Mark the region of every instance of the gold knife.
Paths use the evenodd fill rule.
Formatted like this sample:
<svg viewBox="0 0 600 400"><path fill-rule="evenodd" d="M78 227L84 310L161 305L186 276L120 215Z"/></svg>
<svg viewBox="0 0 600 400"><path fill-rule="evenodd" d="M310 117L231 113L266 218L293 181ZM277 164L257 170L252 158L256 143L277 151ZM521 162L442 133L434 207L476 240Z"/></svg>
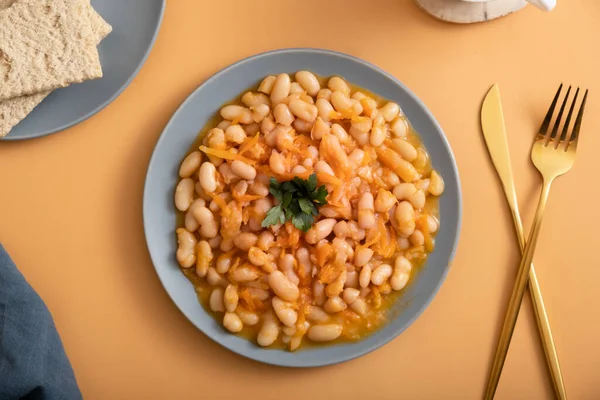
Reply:
<svg viewBox="0 0 600 400"><path fill-rule="evenodd" d="M496 83L489 91L484 100L481 111L482 130L488 151L502 184L508 204L511 210L514 224L522 253L525 246L525 239L516 196L503 115L499 89ZM533 264L532 263L529 278L529 288L535 312L537 323L553 384L556 397L562 400L567 398L559 362L549 322L541 292ZM494 396L503 367L502 361L496 357L490 375L485 398L491 400Z"/></svg>

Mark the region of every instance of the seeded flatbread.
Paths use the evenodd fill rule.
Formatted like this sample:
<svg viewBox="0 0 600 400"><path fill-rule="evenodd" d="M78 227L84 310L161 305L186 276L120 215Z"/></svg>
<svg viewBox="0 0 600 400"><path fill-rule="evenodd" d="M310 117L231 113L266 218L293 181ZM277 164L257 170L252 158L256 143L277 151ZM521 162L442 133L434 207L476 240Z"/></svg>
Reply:
<svg viewBox="0 0 600 400"><path fill-rule="evenodd" d="M17 0L4 12L0 13L0 88L0 101L16 97L67 86L71 84L102 77L102 71L92 30L86 0Z"/></svg>
<svg viewBox="0 0 600 400"><path fill-rule="evenodd" d="M0 102L0 138L7 135L11 130L15 126L24 119L38 105L52 92L50 91L44 91L35 94L17 97ZM87 6L92 30L97 43L101 42L112 30L112 27L94 10L92 6L88 4ZM0 0L0 13L12 5L16 0Z"/></svg>

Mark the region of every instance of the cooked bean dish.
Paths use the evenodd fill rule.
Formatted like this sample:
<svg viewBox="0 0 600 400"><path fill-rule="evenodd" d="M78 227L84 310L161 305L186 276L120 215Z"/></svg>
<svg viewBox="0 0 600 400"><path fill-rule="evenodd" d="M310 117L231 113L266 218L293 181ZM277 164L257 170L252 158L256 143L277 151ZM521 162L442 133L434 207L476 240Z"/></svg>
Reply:
<svg viewBox="0 0 600 400"><path fill-rule="evenodd" d="M434 247L434 235L438 231L437 198L444 190L444 180L431 166L428 154L398 105L352 85L336 76L323 80L307 70L292 74L268 76L255 88L221 109L219 119L209 123L181 164L174 200L180 215L176 232L178 244L176 258L183 272L195 286L200 300L228 332L240 334L264 347L284 347L293 351L308 343L351 341L358 340L381 326L388 318L387 312Z"/></svg>

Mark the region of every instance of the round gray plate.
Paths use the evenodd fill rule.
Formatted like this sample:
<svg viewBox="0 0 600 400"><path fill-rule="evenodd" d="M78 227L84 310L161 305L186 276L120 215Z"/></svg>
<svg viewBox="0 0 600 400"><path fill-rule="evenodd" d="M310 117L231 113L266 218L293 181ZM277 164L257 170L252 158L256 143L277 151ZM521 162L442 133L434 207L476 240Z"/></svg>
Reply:
<svg viewBox="0 0 600 400"><path fill-rule="evenodd" d="M192 93L172 117L157 143L148 168L143 201L143 213L146 238L152 260L162 284L177 306L192 323L212 339L230 350L252 359L271 364L295 367L321 366L345 361L368 353L388 342L405 330L428 306L444 280L453 257L459 234L461 221L461 198L458 172L449 144L435 119L415 95L393 77L374 66L354 57L329 51L310 49L288 49L256 55L232 65L213 76ZM221 105L234 98L267 75L285 72L290 73L305 69L323 76L340 75L352 82L384 97L398 102L421 137L430 154L434 166L445 179L446 189L440 200L441 227L437 237L435 250L430 256L426 265L390 312L390 323L360 342L307 349L292 353L287 351L264 349L253 343L226 332L205 310L199 303L192 285L180 271L175 259L176 243L175 227L176 219L173 196L178 179L178 168L187 151L206 121L218 111Z"/></svg>
<svg viewBox="0 0 600 400"><path fill-rule="evenodd" d="M112 25L113 31L100 44L98 49L103 70L103 78L74 85L54 91L6 136L0 140L20 140L36 138L64 130L89 118L100 111L110 103L125 89L135 76L146 59L157 35L162 19L166 0L91 0L92 5L105 20Z"/></svg>

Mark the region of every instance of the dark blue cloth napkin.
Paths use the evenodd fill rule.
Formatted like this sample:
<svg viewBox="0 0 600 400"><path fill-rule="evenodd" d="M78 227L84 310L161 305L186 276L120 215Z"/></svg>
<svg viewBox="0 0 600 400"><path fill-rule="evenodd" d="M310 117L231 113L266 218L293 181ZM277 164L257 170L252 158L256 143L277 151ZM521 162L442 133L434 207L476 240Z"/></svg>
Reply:
<svg viewBox="0 0 600 400"><path fill-rule="evenodd" d="M2 245L0 243L0 400L24 399L29 400L69 400L82 398L75 377L50 313L43 301L20 273Z"/></svg>

